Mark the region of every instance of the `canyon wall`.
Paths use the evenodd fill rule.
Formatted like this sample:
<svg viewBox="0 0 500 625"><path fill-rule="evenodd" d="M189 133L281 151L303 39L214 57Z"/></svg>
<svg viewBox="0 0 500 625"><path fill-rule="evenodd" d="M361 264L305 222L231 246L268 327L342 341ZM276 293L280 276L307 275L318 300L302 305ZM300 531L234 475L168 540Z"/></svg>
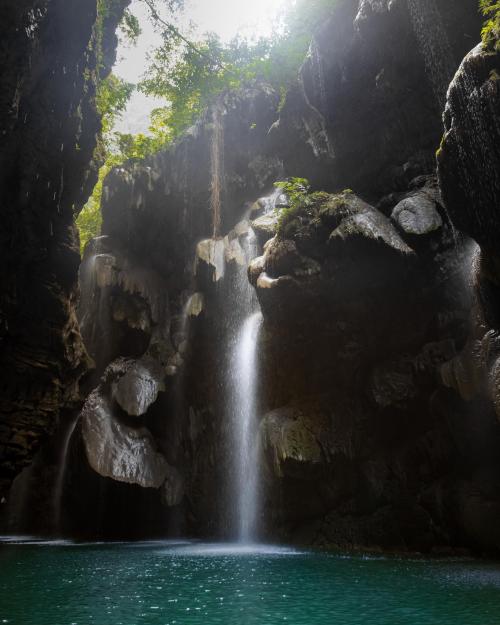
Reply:
<svg viewBox="0 0 500 625"><path fill-rule="evenodd" d="M94 101L97 73L106 74L114 62L114 52L117 42L115 33L125 2L115 2L100 32L96 28L97 0L5 0L0 8L3 35L0 47L1 86L0 105L0 192L2 215L0 230L0 256L2 267L0 296L0 497L4 497L14 477L30 462L48 433L54 432L63 416L73 410L80 398L77 382L88 367L88 358L82 342L76 317L77 279L80 260L78 236L74 220L96 182L98 163L93 161L100 124Z"/></svg>

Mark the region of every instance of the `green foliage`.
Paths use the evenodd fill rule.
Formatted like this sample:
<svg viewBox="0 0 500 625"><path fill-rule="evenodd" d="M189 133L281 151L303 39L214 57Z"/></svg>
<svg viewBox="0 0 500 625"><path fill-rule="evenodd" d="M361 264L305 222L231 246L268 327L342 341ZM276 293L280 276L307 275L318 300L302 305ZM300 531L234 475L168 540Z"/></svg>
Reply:
<svg viewBox="0 0 500 625"><path fill-rule="evenodd" d="M482 34L483 41L487 49L491 51L500 51L500 0L480 0L480 8L485 17L487 18L483 27Z"/></svg>
<svg viewBox="0 0 500 625"><path fill-rule="evenodd" d="M127 82L117 77L111 73L108 77L100 81L97 91L96 99L97 109L102 118L102 132L105 137L111 132L117 119L122 115L126 108L130 98L135 88L133 84Z"/></svg>
<svg viewBox="0 0 500 625"><path fill-rule="evenodd" d="M149 134L132 135L115 132L113 127L125 110L129 99L135 87L111 75L98 84L97 105L103 120L103 135L99 149L105 160L92 196L77 220L80 229L82 249L90 238L99 234L101 222L100 207L103 180L111 168L129 159L141 159L169 144L196 120L217 95L256 80L268 81L281 95L280 107L284 104L289 87L296 79L298 71L306 55L314 30L332 11L338 0L293 0L271 38L251 42L238 37L226 46L213 34L208 34L202 41L192 42L182 35L173 24L163 19L159 12L161 7L171 15L181 7L184 0L142 0L149 8L152 22L162 37L162 45L152 53L149 66L138 88L146 94L164 99L167 105L152 112ZM291 200L291 206L283 212L280 221L283 225L292 218L293 212L306 208L314 194L309 194L308 182L299 178L283 183ZM123 7L123 0L98 0L98 18L96 26L96 51L98 59L102 58L102 38L106 20ZM127 9L120 24L120 30L133 44L140 34L140 26L136 18Z"/></svg>
<svg viewBox="0 0 500 625"><path fill-rule="evenodd" d="M174 36L169 28L163 31L163 43L152 55L145 77L139 85L139 89L148 95L166 99L171 105L164 122L171 128L172 138L177 136L194 122L217 95L227 90L235 89L251 81L260 80L270 83L281 95L281 106L285 100L288 88L296 78L299 69L305 58L314 29L332 10L338 0L297 0L286 13L282 23L277 25L276 33L269 39L261 39L253 43L237 37L228 45L223 45L214 34L208 34L203 41L190 45Z"/></svg>
<svg viewBox="0 0 500 625"><path fill-rule="evenodd" d="M124 16L121 23L119 27L121 32L129 42L133 45L137 44L138 39L141 34L141 29L139 21L135 15L133 15L129 9L126 9Z"/></svg>
<svg viewBox="0 0 500 625"><path fill-rule="evenodd" d="M295 177L284 181L275 182L276 187L281 189L288 199L289 206L286 208L278 209L279 213L277 232L278 236L285 238L291 238L300 224L300 217L307 215L309 208L313 205L312 194L310 194L310 185L308 179Z"/></svg>
<svg viewBox="0 0 500 625"><path fill-rule="evenodd" d="M338 223L340 217L350 213L350 197L354 192L350 189L346 189L339 193L333 195L322 191L311 192L309 181L303 178L291 178L285 181L276 182L275 186L283 191L288 198L288 207L283 209L277 209L278 215L277 235L283 239L295 239L307 236L313 231L323 228L330 230Z"/></svg>

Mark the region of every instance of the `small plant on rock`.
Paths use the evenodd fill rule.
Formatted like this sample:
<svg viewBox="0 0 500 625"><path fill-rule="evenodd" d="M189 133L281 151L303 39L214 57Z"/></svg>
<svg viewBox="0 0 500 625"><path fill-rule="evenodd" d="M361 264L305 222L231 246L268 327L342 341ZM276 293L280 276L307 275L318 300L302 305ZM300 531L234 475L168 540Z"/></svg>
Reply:
<svg viewBox="0 0 500 625"><path fill-rule="evenodd" d="M483 43L488 50L500 52L500 0L480 0L480 8L482 12L487 19L483 27L482 34Z"/></svg>
<svg viewBox="0 0 500 625"><path fill-rule="evenodd" d="M306 224L310 224L318 219L318 207L329 198L329 194L322 192L315 192L311 193L309 180L303 178L294 177L284 181L276 182L275 186L281 189L288 199L289 206L286 208L278 209L279 213L277 233L281 238L292 238L301 231Z"/></svg>

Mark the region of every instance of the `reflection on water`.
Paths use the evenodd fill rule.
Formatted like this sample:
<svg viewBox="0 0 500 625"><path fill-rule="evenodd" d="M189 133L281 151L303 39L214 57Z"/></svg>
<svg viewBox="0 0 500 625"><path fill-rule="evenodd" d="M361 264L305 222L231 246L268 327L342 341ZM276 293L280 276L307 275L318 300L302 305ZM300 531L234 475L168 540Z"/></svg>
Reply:
<svg viewBox="0 0 500 625"><path fill-rule="evenodd" d="M427 560L342 555L310 552L264 545L203 544L184 541L153 541L146 543L80 544L66 541L44 542L25 536L22 541L0 544L0 622L28 625L139 625L273 625L284 622L299 625L494 625L500 622L500 565L470 560Z"/></svg>

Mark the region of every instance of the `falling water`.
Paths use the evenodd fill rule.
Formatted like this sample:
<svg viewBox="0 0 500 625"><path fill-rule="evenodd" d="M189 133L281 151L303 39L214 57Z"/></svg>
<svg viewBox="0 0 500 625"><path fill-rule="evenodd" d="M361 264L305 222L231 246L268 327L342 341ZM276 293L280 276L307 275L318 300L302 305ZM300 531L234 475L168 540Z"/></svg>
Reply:
<svg viewBox="0 0 500 625"><path fill-rule="evenodd" d="M414 31L418 41L439 107L442 111L446 101L448 86L456 70L456 65L446 31L444 27L441 15L434 0L407 0Z"/></svg>
<svg viewBox="0 0 500 625"><path fill-rule="evenodd" d="M316 37L313 37L311 44L310 51L315 85L318 91L317 97L318 103L318 110L325 116L327 109L327 98L325 78L322 58Z"/></svg>
<svg viewBox="0 0 500 625"><path fill-rule="evenodd" d="M257 438L257 389L258 385L257 364L257 345L261 316L255 292L248 280L247 273L248 263L259 254L259 248L255 233L249 227L247 232L239 237L243 260L233 262L225 275L223 288L225 333L223 345L226 356L222 380L227 441L231 450L229 472L229 489L227 498L231 536L241 542L249 543L256 540L258 511L258 467L256 442Z"/></svg>
<svg viewBox="0 0 500 625"><path fill-rule="evenodd" d="M210 208L212 216L212 235L214 239L220 237L221 219L221 207L224 171L224 131L222 118L223 112L219 104L213 108L212 117L212 122L213 126L211 148L211 193Z"/></svg>
<svg viewBox="0 0 500 625"><path fill-rule="evenodd" d="M258 468L256 402L257 398L257 341L262 320L260 311L254 313L244 321L238 338L233 356L233 382L235 386L235 393L236 405L234 409L234 419L235 449L237 453L237 466L235 467L237 506L238 540L244 543L252 542L256 539L258 511Z"/></svg>
<svg viewBox="0 0 500 625"><path fill-rule="evenodd" d="M62 532L62 505L64 486L68 462L68 454L70 443L78 421L76 417L70 424L64 436L62 443L57 475L53 492L53 508L54 520L53 527L59 536Z"/></svg>

